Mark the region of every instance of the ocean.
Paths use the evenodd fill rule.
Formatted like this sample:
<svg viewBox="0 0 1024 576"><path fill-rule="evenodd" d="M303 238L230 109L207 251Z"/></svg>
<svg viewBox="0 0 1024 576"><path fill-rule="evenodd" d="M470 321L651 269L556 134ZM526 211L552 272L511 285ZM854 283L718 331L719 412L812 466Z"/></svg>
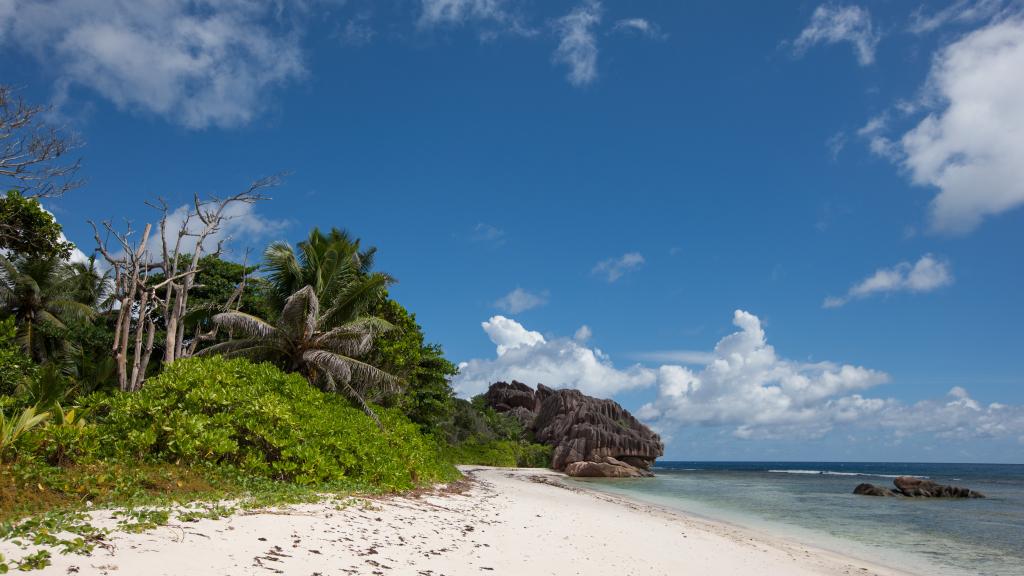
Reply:
<svg viewBox="0 0 1024 576"><path fill-rule="evenodd" d="M588 487L611 492L712 519L720 520L924 575L961 576L1024 576L1024 465L836 462L658 462L654 470L656 478L635 480L583 480ZM853 488L862 481L892 487L892 478L902 475L926 477L939 483L965 486L984 493L988 498L971 500L887 498L852 495Z"/></svg>

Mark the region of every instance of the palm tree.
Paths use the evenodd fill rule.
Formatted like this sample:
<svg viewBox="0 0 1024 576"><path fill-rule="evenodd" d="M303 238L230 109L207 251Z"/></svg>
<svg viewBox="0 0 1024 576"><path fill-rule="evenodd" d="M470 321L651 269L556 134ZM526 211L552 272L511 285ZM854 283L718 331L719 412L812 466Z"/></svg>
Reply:
<svg viewBox="0 0 1024 576"><path fill-rule="evenodd" d="M37 258L0 256L0 313L14 317L17 324L17 339L24 352L40 363L55 357L66 359L74 349L74 344L60 337L68 322L89 320L96 314L90 303L82 302L78 284L81 280L71 265L57 258Z"/></svg>
<svg viewBox="0 0 1024 576"><path fill-rule="evenodd" d="M306 285L288 298L273 325L258 317L238 311L223 312L214 316L213 321L234 336L231 340L205 348L198 354L221 354L225 356L242 356L259 361L271 361L286 370L300 373L311 383L326 391L336 391L347 394L382 428L381 422L364 398L367 393L374 390L397 394L400 388L398 378L358 359L371 351L375 335L391 326L376 317L369 316L338 322L341 316L334 306L322 311L315 289ZM339 299L339 305L347 306L346 299Z"/></svg>
<svg viewBox="0 0 1024 576"><path fill-rule="evenodd" d="M351 238L350 233L334 228L326 235L315 227L307 239L298 244L298 254L289 243L278 242L269 246L264 255L264 269L268 271L268 279L271 287L270 300L276 309L281 309L288 298L306 286L312 287L318 299L328 307L331 315L327 320L328 325L338 325L366 316L374 305L386 297L388 287L396 281L388 274L372 271L376 248L361 249L360 240Z"/></svg>
<svg viewBox="0 0 1024 576"><path fill-rule="evenodd" d="M86 262L72 262L68 264L71 276L70 286L73 290L72 297L77 301L91 306L95 309L108 312L112 309L116 302L113 285L112 272L109 268L101 271L97 265L95 256L90 256Z"/></svg>

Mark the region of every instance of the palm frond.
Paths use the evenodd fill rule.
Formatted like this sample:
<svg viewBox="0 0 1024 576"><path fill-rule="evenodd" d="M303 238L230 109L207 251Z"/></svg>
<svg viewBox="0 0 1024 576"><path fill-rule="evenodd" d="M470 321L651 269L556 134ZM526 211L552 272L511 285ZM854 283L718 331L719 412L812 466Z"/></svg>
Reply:
<svg viewBox="0 0 1024 576"><path fill-rule="evenodd" d="M291 339L307 339L312 337L316 330L319 317L319 301L313 287L307 285L290 296L285 303L278 320L278 325Z"/></svg>
<svg viewBox="0 0 1024 576"><path fill-rule="evenodd" d="M284 355L280 347L261 339L255 338L232 340L215 344L200 350L195 354L204 356L221 355L227 357L243 357L257 361L277 361Z"/></svg>
<svg viewBox="0 0 1024 576"><path fill-rule="evenodd" d="M87 321L93 318L96 313L92 306L73 300L63 298L50 300L48 307L55 315L65 320Z"/></svg>
<svg viewBox="0 0 1024 576"><path fill-rule="evenodd" d="M374 340L377 335L394 328L392 324L381 318L371 316L367 316L334 328L324 333L317 335L313 342L313 347L340 353L347 356L360 356L366 354L372 349Z"/></svg>
<svg viewBox="0 0 1024 576"><path fill-rule="evenodd" d="M277 300L276 305L280 308L288 297L305 284L303 269L291 246L285 242L274 242L265 250L263 267L268 273L268 279L273 289L273 293Z"/></svg>
<svg viewBox="0 0 1024 576"><path fill-rule="evenodd" d="M376 388L387 394L393 394L401 391L401 383L398 378L378 368L357 359L325 350L308 350L303 353L303 359L307 362L315 365L331 374L337 382L349 382L354 389L362 391L372 388Z"/></svg>
<svg viewBox="0 0 1024 576"><path fill-rule="evenodd" d="M345 288L335 299L330 302L330 308L324 315L323 327L332 327L353 320L362 316L369 310L371 306L385 297L387 288L396 281L390 276L379 272L349 283Z"/></svg>
<svg viewBox="0 0 1024 576"><path fill-rule="evenodd" d="M257 316L237 311L221 312L213 316L213 322L231 333L239 332L251 338L268 338L275 334L276 328Z"/></svg>

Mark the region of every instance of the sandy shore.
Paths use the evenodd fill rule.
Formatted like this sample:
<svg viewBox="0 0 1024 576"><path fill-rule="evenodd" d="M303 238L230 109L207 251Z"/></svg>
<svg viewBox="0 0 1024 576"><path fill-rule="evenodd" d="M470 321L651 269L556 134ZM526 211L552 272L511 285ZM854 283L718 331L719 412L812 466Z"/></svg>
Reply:
<svg viewBox="0 0 1024 576"><path fill-rule="evenodd" d="M90 557L53 553L53 565L35 574L197 575L285 574L289 575L404 574L424 576L497 574L528 575L758 575L855 575L902 576L906 573L723 524L677 514L607 494L558 486L561 475L549 471L468 467L464 470L472 481L463 493L441 491L412 497L365 499L344 508L331 501L197 522L178 522L141 534L111 534L108 548L97 548ZM0 547L9 560L26 554L6 541ZM107 511L95 512L96 524L114 525Z"/></svg>

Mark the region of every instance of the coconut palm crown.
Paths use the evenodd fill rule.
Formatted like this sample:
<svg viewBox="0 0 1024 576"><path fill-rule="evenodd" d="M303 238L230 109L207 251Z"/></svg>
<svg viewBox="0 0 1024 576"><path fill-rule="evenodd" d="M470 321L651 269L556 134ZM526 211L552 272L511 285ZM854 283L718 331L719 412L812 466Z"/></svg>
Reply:
<svg viewBox="0 0 1024 576"><path fill-rule="evenodd" d="M358 359L371 351L375 335L391 327L387 322L371 316L361 317L338 322L340 315L336 307L348 305L345 299L323 310L314 288L307 285L287 298L274 324L244 312L231 311L214 315L213 322L230 333L233 339L206 348L199 354L220 354L226 356L244 356L257 361L271 361L286 370L300 373L313 384L326 391L335 391L348 395L381 427L381 422L364 398L371 392L397 393L400 387L398 378Z"/></svg>
<svg viewBox="0 0 1024 576"><path fill-rule="evenodd" d="M270 286L270 300L278 309L283 308L284 301L306 286L312 287L319 301L328 309L326 321L330 324L341 324L368 315L374 304L386 298L387 288L396 281L386 273L371 271L376 248L361 249L360 239L353 239L345 230L333 229L326 234L314 228L307 239L299 243L297 251L287 242L276 242L268 247L264 255L264 266Z"/></svg>
<svg viewBox="0 0 1024 576"><path fill-rule="evenodd" d="M0 254L0 314L13 316L17 323L17 339L23 350L38 362L56 359L63 361L73 351L74 345L58 335L72 321L86 321L96 315L91 303L82 302L80 270L57 258L41 258L18 256L12 258Z"/></svg>

